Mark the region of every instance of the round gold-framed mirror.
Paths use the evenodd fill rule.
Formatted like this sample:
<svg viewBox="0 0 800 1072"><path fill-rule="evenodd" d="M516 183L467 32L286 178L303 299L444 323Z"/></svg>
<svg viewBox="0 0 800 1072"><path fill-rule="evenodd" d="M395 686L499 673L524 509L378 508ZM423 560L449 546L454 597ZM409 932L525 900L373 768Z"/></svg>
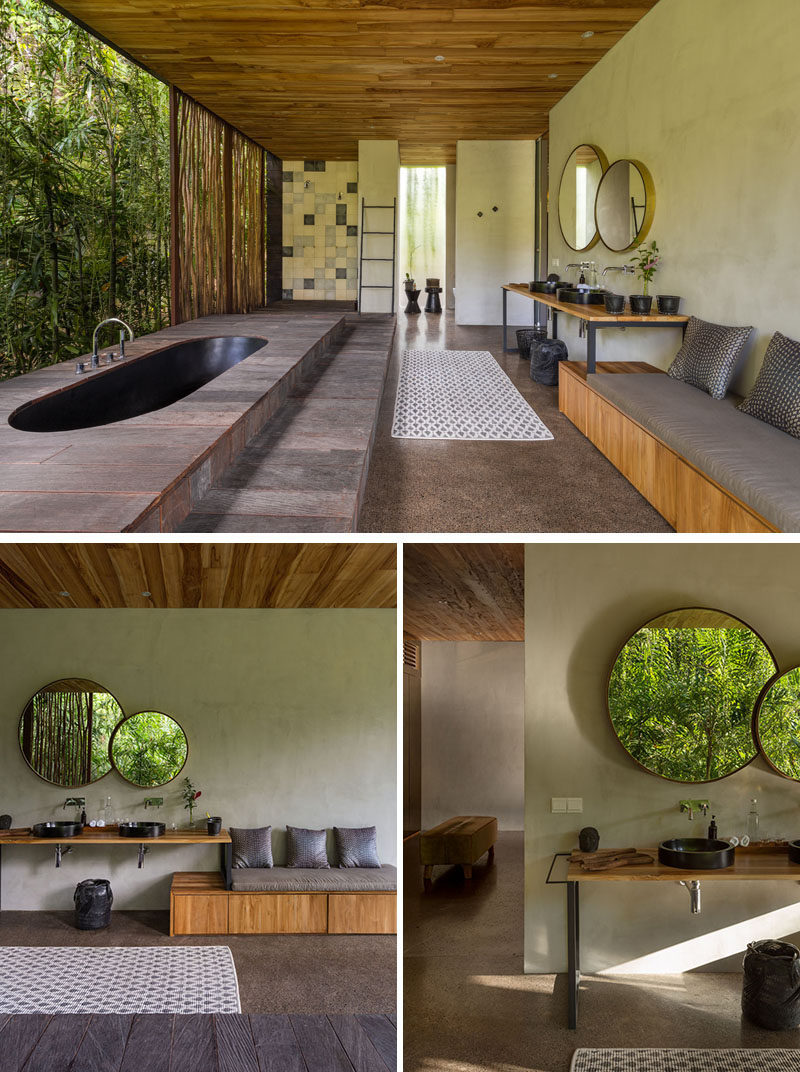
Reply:
<svg viewBox="0 0 800 1072"><path fill-rule="evenodd" d="M800 782L800 668L796 667L776 675L764 687L757 701L753 716L753 733L760 752L770 767L785 778Z"/></svg>
<svg viewBox="0 0 800 1072"><path fill-rule="evenodd" d="M571 151L562 171L558 193L558 217L562 236L569 247L577 252L583 252L593 247L599 241L595 220L595 200L597 191L609 161L599 147L589 144L581 144Z"/></svg>
<svg viewBox="0 0 800 1072"><path fill-rule="evenodd" d="M617 655L609 675L607 695L608 712L613 729L624 750L644 770L671 781L693 784L719 780L747 766L756 756L757 748L752 729L754 705L763 687L777 671L774 657L762 637L743 621L724 612L707 608L683 608L663 614L645 623L630 636Z"/></svg>
<svg viewBox="0 0 800 1072"><path fill-rule="evenodd" d="M51 682L33 695L22 712L19 727L19 743L22 754L31 769L44 781L66 788L78 788L96 782L111 771L109 744L115 728L125 716L121 705L105 687L89 679L73 678Z"/></svg>
<svg viewBox="0 0 800 1072"><path fill-rule="evenodd" d="M121 777L132 784L143 788L154 788L168 783L178 776L185 765L188 755L188 741L182 726L171 716L159 711L143 711L132 714L119 723L112 735L108 750L111 762Z"/></svg>
<svg viewBox="0 0 800 1072"><path fill-rule="evenodd" d="M655 211L655 189L651 174L645 165L639 161L631 159L620 159L611 164L604 172L599 183L594 204L594 219L597 236L611 252L623 252L635 249L644 241L650 229Z"/></svg>

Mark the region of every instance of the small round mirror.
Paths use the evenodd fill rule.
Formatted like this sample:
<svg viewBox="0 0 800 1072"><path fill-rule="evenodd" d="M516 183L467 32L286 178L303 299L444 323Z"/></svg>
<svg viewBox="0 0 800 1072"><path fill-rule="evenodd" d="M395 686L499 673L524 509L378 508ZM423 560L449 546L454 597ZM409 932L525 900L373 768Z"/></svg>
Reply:
<svg viewBox="0 0 800 1072"><path fill-rule="evenodd" d="M43 780L65 788L78 788L98 780L110 772L109 743L115 728L124 717L124 712L116 699L104 686L89 680L76 678L58 680L39 690L26 704L20 720L19 739L22 754L33 771Z"/></svg>
<svg viewBox="0 0 800 1072"><path fill-rule="evenodd" d="M634 249L643 242L651 226L655 208L655 194L652 179L647 168L637 160L622 159L614 162L604 173L598 187L594 210L597 232L604 245L613 252L622 252Z"/></svg>
<svg viewBox="0 0 800 1072"><path fill-rule="evenodd" d="M794 668L778 676L765 687L759 700L753 718L754 733L763 757L772 768L785 777L800 781L800 668Z"/></svg>
<svg viewBox="0 0 800 1072"><path fill-rule="evenodd" d="M750 763L757 752L752 730L752 714L759 692L776 671L773 655L760 636L738 618L708 608L688 608L667 613L646 623L628 639L614 662L608 685L608 710L615 733L623 747L640 766L652 773L676 782L699 783L724 778Z"/></svg>
<svg viewBox="0 0 800 1072"><path fill-rule="evenodd" d="M109 751L112 763L120 775L126 780L137 786L151 788L163 785L177 777L185 764L188 753L188 744L186 736L180 724L170 716L160 712L148 711L133 714L118 725L111 739Z"/></svg>
<svg viewBox="0 0 800 1072"><path fill-rule="evenodd" d="M595 218L595 199L600 182L609 161L601 150L593 145L583 144L576 147L569 156L562 173L558 193L558 214L561 231L567 245L575 251L589 250L598 240Z"/></svg>

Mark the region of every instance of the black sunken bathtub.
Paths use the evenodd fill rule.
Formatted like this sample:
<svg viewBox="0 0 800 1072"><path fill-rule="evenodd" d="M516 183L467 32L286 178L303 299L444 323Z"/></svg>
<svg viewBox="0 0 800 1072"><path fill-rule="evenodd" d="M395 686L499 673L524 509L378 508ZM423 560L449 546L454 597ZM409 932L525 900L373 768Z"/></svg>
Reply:
<svg viewBox="0 0 800 1072"><path fill-rule="evenodd" d="M163 408L187 396L266 345L267 339L241 336L222 336L196 339L170 345L151 354L109 367L107 371L86 373L85 378L73 386L24 404L9 415L8 422L15 429L34 432L60 432L106 425Z"/></svg>

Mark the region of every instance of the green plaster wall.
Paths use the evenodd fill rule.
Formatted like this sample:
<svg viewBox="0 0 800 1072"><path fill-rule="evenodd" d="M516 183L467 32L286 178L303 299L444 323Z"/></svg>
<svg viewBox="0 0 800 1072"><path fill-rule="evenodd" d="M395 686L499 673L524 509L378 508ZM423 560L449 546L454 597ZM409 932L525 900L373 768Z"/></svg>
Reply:
<svg viewBox="0 0 800 1072"><path fill-rule="evenodd" d="M3 654L0 703L0 811L11 813L16 827L67 815L61 805L69 792L42 782L28 769L17 744L17 724L26 701L39 687L62 676L81 676L99 681L115 694L126 713L155 708L175 716L187 732L190 754L184 771L202 792L197 815L220 814L226 826L273 825L276 862L284 862L285 824L313 827L377 825L380 858L396 862L396 612L375 610L0 610L0 648ZM56 871L51 848L8 847L3 851L2 904L9 909L71 908L74 885L85 877L110 877L118 908L167 908L170 875L174 870L214 869L219 858L215 848L152 848L141 871L137 869L135 847L76 848ZM83 790L90 819L109 793L122 817L150 817L185 823L178 779L159 790L138 790L113 773ZM166 804L159 815L143 811L144 796L164 794Z"/></svg>

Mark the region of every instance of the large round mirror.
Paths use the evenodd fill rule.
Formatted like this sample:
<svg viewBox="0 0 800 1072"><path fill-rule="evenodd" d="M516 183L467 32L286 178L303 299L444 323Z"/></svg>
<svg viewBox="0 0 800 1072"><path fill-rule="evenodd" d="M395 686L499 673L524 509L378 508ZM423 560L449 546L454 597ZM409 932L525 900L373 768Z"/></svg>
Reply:
<svg viewBox="0 0 800 1072"><path fill-rule="evenodd" d="M160 786L174 779L181 771L186 761L188 752L188 742L182 727L172 717L161 712L147 711L131 715L117 726L110 743L110 756L114 767L123 778L135 785L150 788Z"/></svg>
<svg viewBox="0 0 800 1072"><path fill-rule="evenodd" d="M115 728L124 716L121 706L105 687L89 680L77 678L58 680L39 690L26 704L20 720L19 739L22 754L33 771L45 781L67 788L78 788L100 779L110 771L109 742Z"/></svg>
<svg viewBox="0 0 800 1072"><path fill-rule="evenodd" d="M794 668L778 676L765 687L756 707L753 720L754 730L759 749L768 764L785 777L800 781L800 668Z"/></svg>
<svg viewBox="0 0 800 1072"><path fill-rule="evenodd" d="M597 233L605 246L611 251L622 252L636 248L645 238L650 229L655 209L655 191L649 171L641 162L623 159L615 162L606 170L600 181L594 206Z"/></svg>
<svg viewBox="0 0 800 1072"><path fill-rule="evenodd" d="M592 247L598 239L595 221L595 198L603 174L609 163L602 150L593 145L583 144L576 147L569 156L562 172L558 195L558 214L560 227L565 241L574 251L583 251Z"/></svg>
<svg viewBox="0 0 800 1072"><path fill-rule="evenodd" d="M615 734L631 757L649 772L674 781L689 783L707 782L726 777L750 763L757 753L752 731L752 715L760 690L776 671L773 656L761 637L742 621L725 613L703 608L690 608L669 612L646 623L631 636L618 655L609 677L608 708Z"/></svg>

